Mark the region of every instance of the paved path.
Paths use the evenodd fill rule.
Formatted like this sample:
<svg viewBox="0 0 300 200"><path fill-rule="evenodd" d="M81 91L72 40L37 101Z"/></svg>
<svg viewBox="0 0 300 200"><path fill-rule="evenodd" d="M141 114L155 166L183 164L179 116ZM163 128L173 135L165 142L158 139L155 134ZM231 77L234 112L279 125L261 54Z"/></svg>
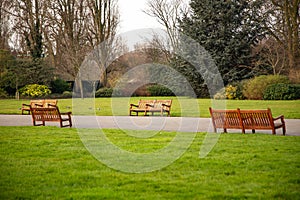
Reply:
<svg viewBox="0 0 300 200"><path fill-rule="evenodd" d="M211 119L207 118L194 118L172 117L147 117L139 116L141 117L118 116L73 116L73 123L75 128L111 128L139 130L163 130L170 131L193 132L203 132L212 131ZM32 121L30 115L0 115L0 126L32 126ZM286 135L291 135L300 136L300 119L285 119L286 123L287 131ZM46 125L58 126L59 124L56 122L46 122ZM241 133L241 130L228 130L228 132ZM271 134L271 130L263 131L258 131L259 132ZM276 134L281 135L282 134L282 130L278 129ZM249 133L252 131L249 130L245 133Z"/></svg>

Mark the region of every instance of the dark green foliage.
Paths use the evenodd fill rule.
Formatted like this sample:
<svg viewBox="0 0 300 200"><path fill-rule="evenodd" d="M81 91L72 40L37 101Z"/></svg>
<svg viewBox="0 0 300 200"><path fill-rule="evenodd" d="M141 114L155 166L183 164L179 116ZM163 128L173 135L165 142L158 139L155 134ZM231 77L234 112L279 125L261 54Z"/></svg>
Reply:
<svg viewBox="0 0 300 200"><path fill-rule="evenodd" d="M212 56L223 78L225 85L231 82L251 77L254 75L250 67L252 59L251 54L251 48L263 34L262 23L263 18L259 17L258 12L261 5L261 1L251 2L247 0L226 1L222 0L192 0L190 4L192 10L192 14L183 18L180 24L183 34L190 36L206 49Z"/></svg>
<svg viewBox="0 0 300 200"><path fill-rule="evenodd" d="M101 88L95 92L95 97L111 97L113 92L113 88Z"/></svg>
<svg viewBox="0 0 300 200"><path fill-rule="evenodd" d="M147 88L147 89L150 93L151 96L174 96L174 93L168 88L161 85L153 85L148 87Z"/></svg>
<svg viewBox="0 0 300 200"><path fill-rule="evenodd" d="M8 93L2 88L0 88L0 98L7 98L8 97Z"/></svg>
<svg viewBox="0 0 300 200"><path fill-rule="evenodd" d="M278 83L280 84L275 84L268 86L264 92L264 97L263 95L264 100L293 100L300 99L300 85L298 84L290 84Z"/></svg>
<svg viewBox="0 0 300 200"><path fill-rule="evenodd" d="M54 79L56 80L52 81L50 85L52 93L56 93L61 94L65 91L71 91L71 87L70 84L63 80L58 78L59 79Z"/></svg>
<svg viewBox="0 0 300 200"><path fill-rule="evenodd" d="M264 75L256 77L252 79L251 79L245 83L243 92L244 96L248 99L255 99L259 100L263 99L264 93L267 87L274 84L281 83L288 83L290 82L288 78L288 77L280 75Z"/></svg>

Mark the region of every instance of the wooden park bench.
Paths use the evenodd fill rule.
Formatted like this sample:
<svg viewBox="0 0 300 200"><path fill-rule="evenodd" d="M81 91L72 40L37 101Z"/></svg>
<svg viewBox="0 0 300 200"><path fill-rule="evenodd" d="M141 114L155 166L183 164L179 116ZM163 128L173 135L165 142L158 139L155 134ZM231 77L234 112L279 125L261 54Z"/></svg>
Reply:
<svg viewBox="0 0 300 200"><path fill-rule="evenodd" d="M31 110L30 112L30 106L31 108L40 107L45 107L45 108L49 107L49 104L53 105L57 105L57 100L47 99L44 99L40 100L32 100L31 99L30 104L22 104L22 109L21 107L22 115L25 114L30 114ZM26 112L28 113L25 113Z"/></svg>
<svg viewBox="0 0 300 200"><path fill-rule="evenodd" d="M285 116L281 115L275 118L273 118L271 110L269 108L265 110L240 110L241 116L243 123L244 129L251 129L253 134L254 132L255 134L255 130L272 130L272 134L276 134L276 129L282 128L283 135L285 135L286 131L285 120L284 122L284 117Z"/></svg>
<svg viewBox="0 0 300 200"><path fill-rule="evenodd" d="M167 113L167 116L171 116L170 115L172 100L139 100L138 104L130 104L129 113L130 116L132 116L134 112L137 117L139 113L144 113L144 116L147 116L149 112L152 113L153 116L155 112L159 112L162 117L164 113Z"/></svg>
<svg viewBox="0 0 300 200"><path fill-rule="evenodd" d="M30 107L30 109L32 117L33 125L36 126L45 126L45 122L47 121L52 122L60 122L60 127L72 127L71 112L64 113L60 113L59 108L55 105L53 105L49 104L48 107ZM37 122L42 122L38 124Z"/></svg>
<svg viewBox="0 0 300 200"><path fill-rule="evenodd" d="M281 128L284 136L286 132L285 120L284 122L284 116L282 115L273 119L271 111L269 108L265 110L240 110L239 108L235 110L221 110L209 108L210 113L214 129L216 133L218 128L222 128L226 134L227 129L241 129L244 134L246 129L251 129L253 134L257 130L272 130L272 134L276 134L276 129Z"/></svg>
<svg viewBox="0 0 300 200"><path fill-rule="evenodd" d="M137 105L135 104L130 104L129 113L130 116L134 115L132 114L135 113L137 117L139 113L144 113L144 116L146 116L151 106L155 106L154 105L155 100L139 100L138 104Z"/></svg>
<svg viewBox="0 0 300 200"><path fill-rule="evenodd" d="M153 106L149 106L149 111L147 111L152 113L152 116L155 112L159 112L162 117L164 113L167 113L167 116L170 117L170 113L172 102L172 100L155 100Z"/></svg>

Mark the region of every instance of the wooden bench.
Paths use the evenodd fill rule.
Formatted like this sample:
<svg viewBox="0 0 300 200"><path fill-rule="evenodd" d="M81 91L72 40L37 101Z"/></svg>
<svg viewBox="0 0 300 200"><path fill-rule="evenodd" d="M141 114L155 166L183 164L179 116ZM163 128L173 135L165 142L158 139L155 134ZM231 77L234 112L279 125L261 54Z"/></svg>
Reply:
<svg viewBox="0 0 300 200"><path fill-rule="evenodd" d="M209 108L210 113L214 129L216 133L218 128L222 128L226 134L227 129L241 129L244 134L246 129L251 129L253 134L257 130L272 130L272 134L276 134L276 129L281 128L284 136L286 132L285 120L284 122L284 116L282 115L273 119L271 111L269 108L265 110L240 110L239 108L235 110L221 110Z"/></svg>
<svg viewBox="0 0 300 200"><path fill-rule="evenodd" d="M138 104L137 105L135 104L130 104L129 113L130 116L132 116L134 112L135 113L137 117L139 113L144 113L144 116L146 116L148 111L149 111L150 107L154 106L154 104L155 100L139 100Z"/></svg>
<svg viewBox="0 0 300 200"><path fill-rule="evenodd" d="M284 117L285 116L281 115L275 118L273 118L271 110L269 108L265 110L240 110L241 116L243 123L244 129L251 129L253 134L254 132L255 134L255 130L272 130L272 134L276 134L276 129L282 128L283 135L285 135L286 131L285 120L284 122Z"/></svg>
<svg viewBox="0 0 300 200"><path fill-rule="evenodd" d="M155 112L159 112L162 117L164 113L167 113L167 116L171 116L170 115L172 100L139 100L138 104L130 104L129 113L130 117L131 115L132 117L134 112L137 117L139 113L144 113L144 116L147 116L149 112L152 113L153 116Z"/></svg>
<svg viewBox="0 0 300 200"><path fill-rule="evenodd" d="M30 107L34 108L37 107L45 107L45 108L49 107L49 104L53 105L57 105L57 100L48 99L45 99L41 100L32 100L31 99L30 104L22 104L22 109L21 107L22 115L26 114L30 114L31 110L30 112ZM28 113L25 113L26 112Z"/></svg>
<svg viewBox="0 0 300 200"><path fill-rule="evenodd" d="M152 113L152 116L155 112L159 112L162 117L164 113L167 113L167 116L170 117L170 113L172 102L172 100L155 100L153 106L149 106L149 111L147 111Z"/></svg>
<svg viewBox="0 0 300 200"><path fill-rule="evenodd" d="M60 122L60 127L72 127L71 112L64 113L60 113L59 108L55 105L53 105L49 104L48 107L30 107L30 109L32 117L33 125L36 126L45 126L45 122L47 121L52 122ZM40 124L36 123L38 122L42 122ZM65 117L64 117L61 115L65 115ZM63 123L66 122L65 124Z"/></svg>
<svg viewBox="0 0 300 200"><path fill-rule="evenodd" d="M212 122L214 128L214 132L217 132L218 127L223 129L225 133L227 133L227 129L242 129L242 132L245 133L245 130L243 126L242 119L241 121L240 109L234 110L221 110L209 108L210 113L212 121Z"/></svg>

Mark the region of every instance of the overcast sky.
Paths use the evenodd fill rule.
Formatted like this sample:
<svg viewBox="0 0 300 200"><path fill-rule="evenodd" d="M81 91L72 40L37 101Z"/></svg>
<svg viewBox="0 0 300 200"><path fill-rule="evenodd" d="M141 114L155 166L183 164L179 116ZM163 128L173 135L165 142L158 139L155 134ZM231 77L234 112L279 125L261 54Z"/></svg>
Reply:
<svg viewBox="0 0 300 200"><path fill-rule="evenodd" d="M120 20L120 26L119 33L125 32L136 29L147 28L162 28L162 26L157 22L155 18L151 17L144 13L143 12L142 10L146 10L147 6L146 4L147 0L119 0Z"/></svg>

